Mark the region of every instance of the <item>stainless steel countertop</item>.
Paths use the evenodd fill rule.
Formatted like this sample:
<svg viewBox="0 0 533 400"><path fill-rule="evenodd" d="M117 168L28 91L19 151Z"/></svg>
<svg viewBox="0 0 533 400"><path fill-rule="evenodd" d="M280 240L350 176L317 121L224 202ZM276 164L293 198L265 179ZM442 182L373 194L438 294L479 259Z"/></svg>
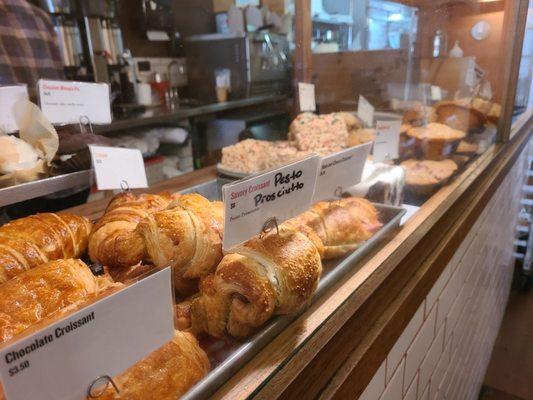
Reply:
<svg viewBox="0 0 533 400"><path fill-rule="evenodd" d="M100 134L152 125L176 123L181 120L193 117L241 108L270 103L276 103L288 99L288 95L265 95L230 101L222 103L215 103L196 106L181 106L171 110L160 108L153 108L138 114L130 114L123 117L119 117L115 119L109 125L97 125L93 126L94 132Z"/></svg>

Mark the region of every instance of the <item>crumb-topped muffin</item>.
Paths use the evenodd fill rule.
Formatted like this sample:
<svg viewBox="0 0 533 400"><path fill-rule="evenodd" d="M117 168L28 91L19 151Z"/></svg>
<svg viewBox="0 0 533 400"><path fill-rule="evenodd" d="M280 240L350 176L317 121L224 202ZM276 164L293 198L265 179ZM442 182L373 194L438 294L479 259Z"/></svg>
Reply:
<svg viewBox="0 0 533 400"><path fill-rule="evenodd" d="M433 161L435 160L419 160L411 159L403 162L399 165L405 170L405 180L407 187L417 194L428 194L439 187L446 183L458 169L457 164L451 160Z"/></svg>
<svg viewBox="0 0 533 400"><path fill-rule="evenodd" d="M425 159L434 160L441 160L452 154L461 140L466 137L466 133L464 132L439 123L431 123L426 126L420 127L413 127L407 130L407 137L416 138L417 146Z"/></svg>

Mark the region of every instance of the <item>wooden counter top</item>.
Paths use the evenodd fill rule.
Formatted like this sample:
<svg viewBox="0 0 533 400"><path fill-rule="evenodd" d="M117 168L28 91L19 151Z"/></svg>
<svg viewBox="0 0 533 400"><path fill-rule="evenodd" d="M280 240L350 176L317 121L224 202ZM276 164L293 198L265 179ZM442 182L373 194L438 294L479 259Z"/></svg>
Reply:
<svg viewBox="0 0 533 400"><path fill-rule="evenodd" d="M510 143L494 145L476 160L461 174L427 201L390 241L370 255L308 309L214 394L212 398L227 399L255 398L262 399L287 398L356 398L363 390L415 312L420 299L426 295L484 207L530 138L533 126L533 120L530 114L515 127L516 133ZM215 168L211 167L172 179L153 186L149 192L176 191L216 178ZM108 200L102 200L68 210L95 218L103 212Z"/></svg>

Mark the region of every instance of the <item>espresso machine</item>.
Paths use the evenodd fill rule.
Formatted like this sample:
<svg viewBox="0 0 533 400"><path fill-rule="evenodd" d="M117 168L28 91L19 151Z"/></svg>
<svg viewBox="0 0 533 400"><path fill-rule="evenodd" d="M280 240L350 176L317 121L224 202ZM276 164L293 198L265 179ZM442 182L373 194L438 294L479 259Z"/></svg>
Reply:
<svg viewBox="0 0 533 400"><path fill-rule="evenodd" d="M41 0L41 7L50 14L54 27L60 52L66 78L73 80L88 80L88 60L86 57L82 42L82 37L78 17L78 5L77 0Z"/></svg>

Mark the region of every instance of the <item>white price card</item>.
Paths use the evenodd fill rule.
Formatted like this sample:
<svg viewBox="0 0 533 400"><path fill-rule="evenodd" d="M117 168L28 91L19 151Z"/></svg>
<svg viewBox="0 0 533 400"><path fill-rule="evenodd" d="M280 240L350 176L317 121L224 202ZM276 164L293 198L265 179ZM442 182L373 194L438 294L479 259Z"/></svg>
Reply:
<svg viewBox="0 0 533 400"><path fill-rule="evenodd" d="M431 85L431 97L433 101L441 101L442 99L442 90L440 86Z"/></svg>
<svg viewBox="0 0 533 400"><path fill-rule="evenodd" d="M146 188L148 185L143 158L141 152L137 149L130 149L115 147L111 147L90 145L89 148L91 153L92 161L96 177L97 186L99 190L131 189L138 188Z"/></svg>
<svg viewBox="0 0 533 400"><path fill-rule="evenodd" d="M19 128L18 124L14 115L14 108L16 103L20 101L29 99L27 85L15 85L13 86L6 86L0 87L0 133L12 133L18 130Z"/></svg>
<svg viewBox="0 0 533 400"><path fill-rule="evenodd" d="M374 123L374 114L375 110L371 103L363 96L360 94L358 104L358 109L357 113L360 119L364 122L367 127L372 127Z"/></svg>
<svg viewBox="0 0 533 400"><path fill-rule="evenodd" d="M321 158L315 154L304 159L235 183L226 185L222 188L225 212L225 217L223 241L223 248L227 250L261 233L266 222L274 218L280 223L305 211L311 207Z"/></svg>
<svg viewBox="0 0 533 400"><path fill-rule="evenodd" d="M88 388L97 377L104 375L114 376L122 372L172 339L174 334L173 297L170 268L166 268L53 323L44 328L10 344L0 351L0 376L7 400L16 400L38 399L43 400L77 400L86 398Z"/></svg>
<svg viewBox="0 0 533 400"><path fill-rule="evenodd" d="M372 142L364 144L341 151L323 158L321 162L321 166L314 196L314 202L335 198L340 196L344 190L359 183L361 179L365 163L371 147L372 147Z"/></svg>
<svg viewBox="0 0 533 400"><path fill-rule="evenodd" d="M401 121L377 121L376 130L376 137L373 150L373 158L375 162L384 162L382 161L397 159L399 155L400 132L401 128Z"/></svg>
<svg viewBox="0 0 533 400"><path fill-rule="evenodd" d="M315 112L316 110L315 85L308 83L298 83L299 100L300 110L302 112Z"/></svg>
<svg viewBox="0 0 533 400"><path fill-rule="evenodd" d="M90 83L84 82L62 81L39 80L38 87L41 110L51 123L62 124L75 124L79 123L81 117L87 117L91 124L107 124L111 122L110 93L109 85L105 83Z"/></svg>

